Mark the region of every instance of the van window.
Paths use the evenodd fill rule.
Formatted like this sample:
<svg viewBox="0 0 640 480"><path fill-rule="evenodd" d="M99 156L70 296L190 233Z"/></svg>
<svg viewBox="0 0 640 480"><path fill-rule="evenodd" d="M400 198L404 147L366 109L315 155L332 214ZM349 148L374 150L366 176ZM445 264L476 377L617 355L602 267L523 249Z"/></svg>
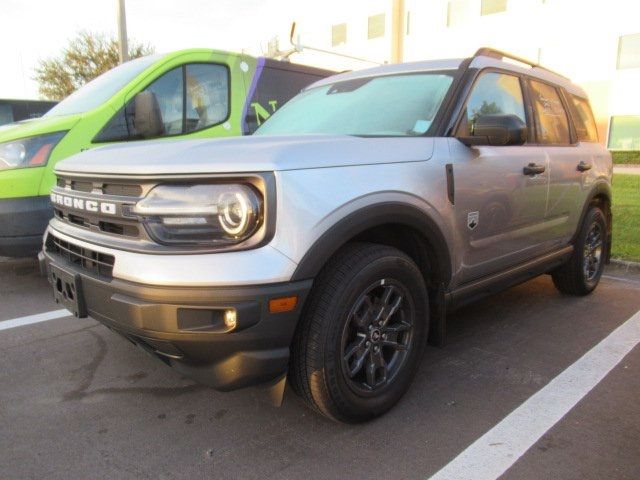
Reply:
<svg viewBox="0 0 640 480"><path fill-rule="evenodd" d="M126 62L108 71L89 82L63 100L46 114L46 117L68 115L82 113L86 112L104 103L122 89L141 73L162 57L162 55L151 55Z"/></svg>
<svg viewBox="0 0 640 480"><path fill-rule="evenodd" d="M323 77L312 71L304 72L284 69L265 65L259 78L256 89L248 103L248 107L244 118L243 133L248 134L252 133L290 99L298 94L307 86Z"/></svg>
<svg viewBox="0 0 640 480"><path fill-rule="evenodd" d="M221 65L205 64L192 64L186 66L186 120L185 133L196 131L222 122L227 119L229 112L229 85L227 68Z"/></svg>
<svg viewBox="0 0 640 480"><path fill-rule="evenodd" d="M171 136L191 133L223 122L229 116L229 79L227 66L214 64L190 64L175 68L161 76L143 90L154 93L162 117L163 133L159 136ZM97 143L102 142L135 140L143 138L135 129L135 96L114 117L93 141Z"/></svg>
<svg viewBox="0 0 640 480"><path fill-rule="evenodd" d="M530 85L537 135L537 142L543 144L570 144L570 138L568 118L560 97L556 88L547 84L533 80L531 80Z"/></svg>
<svg viewBox="0 0 640 480"><path fill-rule="evenodd" d="M574 124L579 141L588 142L598 142L598 137L596 125L588 100L572 95L570 106L572 109Z"/></svg>
<svg viewBox="0 0 640 480"><path fill-rule="evenodd" d="M520 81L517 76L494 72L490 72L482 75L475 84L467 102L465 113L466 117L460 127L459 136L465 136L472 135L476 119L481 115L500 114L511 114L516 116L526 124L526 117L523 96Z"/></svg>

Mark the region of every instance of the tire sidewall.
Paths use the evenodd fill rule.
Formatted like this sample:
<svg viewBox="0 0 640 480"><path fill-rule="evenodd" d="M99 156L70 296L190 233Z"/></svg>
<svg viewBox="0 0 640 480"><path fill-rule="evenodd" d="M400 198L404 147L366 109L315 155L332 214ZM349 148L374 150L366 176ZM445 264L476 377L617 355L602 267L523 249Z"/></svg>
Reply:
<svg viewBox="0 0 640 480"><path fill-rule="evenodd" d="M400 398L410 385L423 354L428 328L428 294L422 276L415 264L408 259L400 256L386 256L375 260L358 271L354 271L348 280L347 286L338 297L333 300L328 317L331 323L324 344L324 368L326 385L339 411L353 419L365 419L377 416L391 408ZM348 315L359 296L368 286L384 278L394 279L404 286L414 306L414 320L411 349L401 368L391 383L375 396L362 396L357 394L347 383L343 375L341 363L341 337Z"/></svg>
<svg viewBox="0 0 640 480"><path fill-rule="evenodd" d="M576 253L576 273L579 277L579 281L580 285L585 292L590 292L594 290L598 284L604 269L606 255L609 248L607 230L607 223L604 214L600 208L596 207L592 207L588 212L584 219L577 246ZM584 248L590 228L594 222L599 222L602 234L602 254L598 270L593 279L589 280L585 278L583 266L584 258Z"/></svg>

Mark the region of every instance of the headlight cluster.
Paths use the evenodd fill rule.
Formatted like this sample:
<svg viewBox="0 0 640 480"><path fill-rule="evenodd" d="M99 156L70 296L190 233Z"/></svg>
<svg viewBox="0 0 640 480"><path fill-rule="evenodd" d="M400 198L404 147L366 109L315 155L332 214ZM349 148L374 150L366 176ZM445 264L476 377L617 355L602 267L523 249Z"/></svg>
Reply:
<svg viewBox="0 0 640 480"><path fill-rule="evenodd" d="M183 185L160 185L152 189L146 197L138 202L131 211L141 220L152 238L160 244L175 245L223 246L236 244L248 239L257 231L263 221L264 201L260 192L252 185L237 183L229 184Z"/></svg>
<svg viewBox="0 0 640 480"><path fill-rule="evenodd" d="M50 134L42 135L20 139L0 144L0 170L40 166L46 165L47 162L53 149L64 136L66 132L57 132Z"/></svg>

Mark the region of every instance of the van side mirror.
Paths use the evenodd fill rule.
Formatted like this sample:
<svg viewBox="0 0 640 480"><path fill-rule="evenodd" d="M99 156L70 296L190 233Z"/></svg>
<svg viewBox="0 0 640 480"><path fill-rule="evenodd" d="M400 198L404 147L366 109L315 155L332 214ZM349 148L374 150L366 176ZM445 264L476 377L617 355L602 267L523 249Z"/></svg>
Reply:
<svg viewBox="0 0 640 480"><path fill-rule="evenodd" d="M474 124L473 135L466 137L456 137L463 143L468 146L478 145L499 146L520 145L524 144L527 140L528 133L526 124L514 114L487 114L478 116Z"/></svg>
<svg viewBox="0 0 640 480"><path fill-rule="evenodd" d="M144 138L152 138L160 136L164 133L164 126L158 102L154 93L150 91L144 91L137 94L134 99L134 123L137 133Z"/></svg>

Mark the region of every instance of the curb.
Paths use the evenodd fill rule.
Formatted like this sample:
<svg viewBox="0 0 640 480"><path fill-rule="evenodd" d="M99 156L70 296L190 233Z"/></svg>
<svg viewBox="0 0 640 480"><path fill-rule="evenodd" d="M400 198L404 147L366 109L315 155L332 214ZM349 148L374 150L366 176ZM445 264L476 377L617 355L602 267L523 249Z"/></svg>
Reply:
<svg viewBox="0 0 640 480"><path fill-rule="evenodd" d="M622 271L626 273L633 274L640 274L640 262L629 261L618 259L611 259L610 262L611 266L617 270Z"/></svg>

